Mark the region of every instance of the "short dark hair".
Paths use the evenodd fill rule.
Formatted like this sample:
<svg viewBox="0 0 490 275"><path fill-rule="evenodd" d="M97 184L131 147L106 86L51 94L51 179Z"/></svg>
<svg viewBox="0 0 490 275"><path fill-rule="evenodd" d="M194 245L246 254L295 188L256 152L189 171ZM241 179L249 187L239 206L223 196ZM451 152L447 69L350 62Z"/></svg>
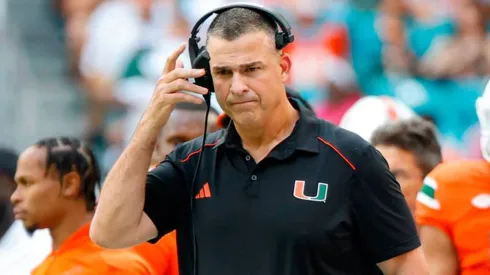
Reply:
<svg viewBox="0 0 490 275"><path fill-rule="evenodd" d="M96 196L95 192L97 187L100 187L101 177L100 168L92 150L84 143L82 143L79 139L71 137L49 137L39 141L34 145L40 148L47 148L46 171L46 176L53 164L61 179L67 174L74 171L78 173L81 179L81 195L83 195L85 199L88 211L92 211L95 209L96 201Z"/></svg>
<svg viewBox="0 0 490 275"><path fill-rule="evenodd" d="M424 174L424 177L442 161L442 156L441 147L438 141L435 125L432 123L419 117L409 119L396 121L384 125L375 130L371 139L372 146L382 145L393 146L411 152L415 157L418 165Z"/></svg>
<svg viewBox="0 0 490 275"><path fill-rule="evenodd" d="M269 17L263 14L247 8L233 8L217 15L208 28L207 35L208 41L210 36L216 36L224 39L230 41L234 40L247 33L259 31L263 31L270 35L274 40L277 28L277 24Z"/></svg>

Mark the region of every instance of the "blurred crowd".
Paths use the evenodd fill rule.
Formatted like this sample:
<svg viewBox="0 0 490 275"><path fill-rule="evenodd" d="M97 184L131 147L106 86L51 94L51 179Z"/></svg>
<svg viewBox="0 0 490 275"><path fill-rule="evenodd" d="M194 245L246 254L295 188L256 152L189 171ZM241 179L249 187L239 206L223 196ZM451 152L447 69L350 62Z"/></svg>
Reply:
<svg viewBox="0 0 490 275"><path fill-rule="evenodd" d="M436 124L446 157L479 157L477 118L474 109L474 102L490 72L490 47L489 30L490 2L483 0L433 0L429 1L389 0L370 1L344 0L317 1L313 0L256 0L248 2L263 3L281 12L291 24L297 41L286 49L294 61L289 86L295 89L315 107L319 116L337 124L347 109L360 98L367 95L388 96L400 100L413 110ZM108 169L129 139L152 92L153 86L160 73L167 54L181 43L187 41L190 30L201 14L218 6L233 1L221 0L52 0L63 23L72 75L79 80L87 99L85 136L97 149L97 153L103 160L104 172ZM182 58L185 67L190 67L188 56Z"/></svg>
<svg viewBox="0 0 490 275"><path fill-rule="evenodd" d="M416 220L421 223L433 223L433 199L425 192L434 186L431 182L421 183L427 175L449 181L448 175L459 167L431 171L439 162L460 159L483 159L480 137L481 131L475 104L490 76L490 0L255 0L250 2L261 3L282 13L291 24L296 41L284 50L291 55L293 66L288 86L311 105L318 116L357 133L379 147L396 145L416 155L429 154L426 158L436 158L434 163L415 172L414 185L405 191L405 183L396 174L411 208L415 208L416 197L423 212ZM228 0L52 0L52 5L62 23L68 55L67 59L72 77L79 83L85 99L85 124L83 140L88 141L100 163L102 178L126 146L151 96L168 54L187 41L193 24L207 11L226 3L235 2ZM430 127L420 121L374 130L389 121L413 118L417 115L434 124L435 143ZM390 148L384 147L383 154L392 168L398 165L390 160ZM490 175L487 162L477 168L468 166L468 171L479 169ZM213 115L219 116L221 109L213 97ZM490 195L486 194L482 209L490 209ZM183 129L188 132L203 130L194 124ZM171 147L182 141L176 138L163 142ZM186 68L191 66L186 52L181 60ZM459 168L461 174L453 176L465 179L464 171ZM164 145L160 157L170 149ZM429 149L417 146L417 142L427 145ZM185 124L177 120L172 127ZM438 141L443 155L437 158L439 148ZM406 177L411 177L413 171L408 171ZM468 228L463 233L468 238Z"/></svg>

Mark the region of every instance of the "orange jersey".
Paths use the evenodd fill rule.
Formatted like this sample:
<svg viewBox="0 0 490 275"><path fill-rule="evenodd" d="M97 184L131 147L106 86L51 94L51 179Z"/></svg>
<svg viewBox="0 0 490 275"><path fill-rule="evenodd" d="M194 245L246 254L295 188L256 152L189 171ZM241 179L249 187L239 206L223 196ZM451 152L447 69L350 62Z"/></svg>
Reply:
<svg viewBox="0 0 490 275"><path fill-rule="evenodd" d="M88 224L81 228L65 241L63 243L60 248L50 254L32 273L32 275L50 275L54 274L59 275L103 275L107 274L124 275L134 274L138 275L143 274L148 275L153 274L157 274L147 262L139 255L130 249L120 249L116 250L104 249L92 242L89 236L89 231L90 225Z"/></svg>
<svg viewBox="0 0 490 275"><path fill-rule="evenodd" d="M445 162L436 167L426 178L423 186L417 197L416 214L416 220L419 225L428 225L436 227L445 232L452 240L457 251L461 275L477 275L490 274L488 235L490 231L490 164L482 160Z"/></svg>
<svg viewBox="0 0 490 275"><path fill-rule="evenodd" d="M173 231L163 237L155 244L145 243L134 247L133 249L147 261L153 268L156 272L156 274L163 275L179 275L178 258L177 252L176 237L176 233L177 232Z"/></svg>

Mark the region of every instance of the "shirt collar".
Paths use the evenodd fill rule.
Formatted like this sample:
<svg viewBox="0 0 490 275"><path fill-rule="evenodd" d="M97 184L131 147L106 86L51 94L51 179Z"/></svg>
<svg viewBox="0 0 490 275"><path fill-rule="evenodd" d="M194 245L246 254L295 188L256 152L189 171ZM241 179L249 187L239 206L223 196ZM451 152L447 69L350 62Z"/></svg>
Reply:
<svg viewBox="0 0 490 275"><path fill-rule="evenodd" d="M319 145L318 141L319 131L319 120L312 111L298 104L297 100L293 98L289 98L289 101L294 108L299 112L299 118L293 130L292 134L281 143L280 146L287 145L288 149L291 149L317 153L319 152ZM227 128L223 138L222 137L215 147L222 146L232 149L243 149L240 137L236 130L233 122L231 122Z"/></svg>
<svg viewBox="0 0 490 275"><path fill-rule="evenodd" d="M81 227L63 242L59 248L55 251L53 251L53 254L60 254L78 247L82 244L87 242L91 242L89 235L90 226L90 222Z"/></svg>

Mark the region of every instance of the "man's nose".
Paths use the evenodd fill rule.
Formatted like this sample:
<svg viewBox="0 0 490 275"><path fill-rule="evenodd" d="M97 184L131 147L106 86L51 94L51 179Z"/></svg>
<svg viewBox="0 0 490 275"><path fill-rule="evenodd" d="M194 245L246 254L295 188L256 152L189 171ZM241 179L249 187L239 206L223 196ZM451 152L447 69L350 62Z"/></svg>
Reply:
<svg viewBox="0 0 490 275"><path fill-rule="evenodd" d="M20 202L21 200L20 192L18 187L17 187L12 194L10 198L11 203L15 205L16 204Z"/></svg>
<svg viewBox="0 0 490 275"><path fill-rule="evenodd" d="M248 91L248 88L243 79L241 75L237 73L233 75L232 82L230 89L230 93L231 92L235 94L240 94L244 93Z"/></svg>

